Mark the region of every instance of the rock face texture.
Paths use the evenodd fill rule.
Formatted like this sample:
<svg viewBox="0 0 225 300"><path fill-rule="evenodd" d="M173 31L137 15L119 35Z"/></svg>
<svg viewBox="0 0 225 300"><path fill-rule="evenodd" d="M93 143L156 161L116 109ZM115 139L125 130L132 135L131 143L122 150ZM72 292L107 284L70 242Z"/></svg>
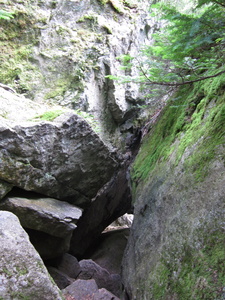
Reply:
<svg viewBox="0 0 225 300"><path fill-rule="evenodd" d="M0 245L1 243L0 252L1 257L0 266L0 298L5 300L16 299L34 299L61 300L59 289L53 283L40 257L32 245L30 244L28 236L21 226L17 217L10 212L0 211Z"/></svg>
<svg viewBox="0 0 225 300"><path fill-rule="evenodd" d="M140 95L138 87L134 84L121 85L108 80L105 76L110 74L117 76L124 75L124 71L119 68L120 63L117 58L121 55L128 54L135 56L141 46L149 38L152 27L147 17L146 9L150 1L104 1L96 0L66 1L62 0L50 1L27 1L23 3L18 0L14 0L3 4L3 9L15 12L15 18L10 22L11 26L6 22L2 22L3 36L10 50L4 51L3 55L6 62L11 58L11 64L2 64L0 68L0 82L11 85L20 93L24 93L36 102L42 102L43 100L87 112L91 112L98 121L98 130L104 140L113 139L115 143L119 145L124 144L118 140L119 132L117 126L132 117L136 110L133 105ZM20 67L16 71L13 66L19 63ZM8 56L10 51L12 57Z"/></svg>
<svg viewBox="0 0 225 300"><path fill-rule="evenodd" d="M147 299L224 299L223 281L218 278L224 278L224 268L220 268L225 256L224 243L225 184L224 143L225 139L224 130L225 95L223 87L224 75L217 81L196 84L192 90L184 88L174 96L177 100L176 107L173 107L173 99L164 110L157 124L146 138L137 157L132 169L132 177L135 197L134 212L134 220L123 264L123 278L128 294L132 300ZM214 86L214 90L209 89L209 86ZM200 93L201 97L196 97ZM182 97L185 93L186 97Z"/></svg>
<svg viewBox="0 0 225 300"><path fill-rule="evenodd" d="M91 246L96 242L96 238L99 237L103 230L110 224L119 217L125 213L130 209L131 205L131 193L128 181L128 176L126 166L123 167L111 180L108 184L101 189L88 209L84 212L82 216L77 223L77 227L74 231L71 241L71 245L70 252L75 256L81 257L88 249Z"/></svg>
<svg viewBox="0 0 225 300"><path fill-rule="evenodd" d="M28 191L34 191L55 198L71 202L71 203L84 206L90 204L91 200L102 186L109 181L114 172L118 166L118 162L116 157L93 131L84 119L72 113L67 113L55 119L55 122L34 123L23 125L19 125L12 127L2 124L0 131L0 158L1 162L0 179L13 185Z"/></svg>

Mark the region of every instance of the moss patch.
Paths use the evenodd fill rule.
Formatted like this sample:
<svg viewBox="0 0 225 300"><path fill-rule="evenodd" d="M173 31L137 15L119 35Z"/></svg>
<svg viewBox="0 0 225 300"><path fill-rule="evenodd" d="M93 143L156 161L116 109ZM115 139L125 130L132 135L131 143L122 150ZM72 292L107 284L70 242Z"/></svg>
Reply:
<svg viewBox="0 0 225 300"><path fill-rule="evenodd" d="M39 27L46 23L46 18L37 14L34 4L30 5L27 3L27 10L16 4L12 3L7 5L6 9L14 12L14 19L10 20L0 20L0 82L12 85L18 92L23 93L32 89L31 85L31 81L35 81L35 78L41 76L38 70L32 64L31 60L30 60L33 47L38 43Z"/></svg>
<svg viewBox="0 0 225 300"><path fill-rule="evenodd" d="M190 246L183 246L183 253L175 258L178 259L169 261L166 259L162 259L155 270L153 274L150 275L148 282L148 289L151 286L149 299L174 299L191 300L214 299L224 299L225 295L225 246L225 237L223 229L216 229L218 230L201 233L199 244L200 245L198 249L191 248ZM171 298L167 298L169 294Z"/></svg>
<svg viewBox="0 0 225 300"><path fill-rule="evenodd" d="M190 151L184 164L185 170L194 174L197 180L202 180L207 174L207 169L208 163L214 158L218 146L225 143L224 127L225 121L225 88L224 84L225 78L224 74L218 77L197 83L192 87L182 87L179 91L169 102L162 114L159 120L143 143L140 151L133 165L133 168L131 173L133 182L136 186L140 182L144 182L149 176L150 172L156 168L158 164L169 159L174 151L175 157L174 165L178 164L186 151ZM176 150L175 147L175 140L176 142Z"/></svg>
<svg viewBox="0 0 225 300"><path fill-rule="evenodd" d="M57 117L63 114L65 112L61 110L54 110L52 111L48 111L40 115L36 116L33 120L40 121L40 120L47 121L52 121Z"/></svg>

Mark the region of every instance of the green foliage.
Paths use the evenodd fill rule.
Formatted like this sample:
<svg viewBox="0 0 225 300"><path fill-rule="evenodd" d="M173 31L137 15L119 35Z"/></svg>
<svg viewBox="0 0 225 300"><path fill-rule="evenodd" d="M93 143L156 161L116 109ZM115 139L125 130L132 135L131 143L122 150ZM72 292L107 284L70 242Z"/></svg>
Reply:
<svg viewBox="0 0 225 300"><path fill-rule="evenodd" d="M41 121L39 120L48 121L53 121L54 119L64 113L63 112L62 110L54 110L52 111L48 111L42 114L35 117L34 120Z"/></svg>
<svg viewBox="0 0 225 300"><path fill-rule="evenodd" d="M215 157L218 146L224 143L225 104L224 84L225 78L225 74L202 82L195 83L194 87L183 86L170 101L162 113L161 117L151 131L149 136L144 141L137 157L136 158L131 171L132 180L134 187L140 183L148 179L150 172L154 170L159 164L165 163L173 152L174 166L179 163L186 149L192 149L192 154L187 157L184 163L184 170L188 173L195 175L196 182L203 180L207 174L209 163Z"/></svg>
<svg viewBox="0 0 225 300"><path fill-rule="evenodd" d="M127 54L121 58L123 69L128 70L134 65L139 69L139 76L135 78L127 76L118 79L122 82L126 82L133 81L146 84L155 84L169 86L174 86L192 82L209 76L209 73L223 67L220 72L225 72L224 66L225 52L225 28L224 7L218 4L218 1L206 1L199 1L198 6L193 9L191 13L184 13L180 12L173 6L163 4L162 2L152 5L150 9L151 15L160 19L161 25L153 34L154 42L152 46L144 46L138 57L131 57Z"/></svg>
<svg viewBox="0 0 225 300"><path fill-rule="evenodd" d="M0 10L0 19L2 19L9 20L13 18L13 13L5 11L6 10Z"/></svg>

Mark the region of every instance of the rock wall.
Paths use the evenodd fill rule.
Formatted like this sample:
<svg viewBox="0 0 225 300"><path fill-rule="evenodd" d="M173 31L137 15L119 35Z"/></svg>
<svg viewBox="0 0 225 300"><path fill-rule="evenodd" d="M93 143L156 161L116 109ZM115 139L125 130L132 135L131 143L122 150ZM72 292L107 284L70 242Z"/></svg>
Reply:
<svg viewBox="0 0 225 300"><path fill-rule="evenodd" d="M105 78L109 74L118 76L125 73L119 68L120 64L117 57L123 54L130 54L135 56L141 46L148 38L149 27L146 10L146 1L104 1L98 0L66 1L62 0L52 1L39 1L35 0L21 1L14 0L3 4L3 8L14 12L15 19L8 21L0 19L1 33L1 44L4 45L3 60L0 69L0 82L11 85L17 92L25 94L36 102L42 102L55 103L88 113L87 118L93 122L97 122L97 130L104 140L110 140L119 147L125 144L119 140L120 134L117 126L132 117L137 110L134 104L140 95L138 88L135 84L120 85Z"/></svg>
<svg viewBox="0 0 225 300"><path fill-rule="evenodd" d="M157 122L143 143L131 170L134 199L134 220L123 264L123 276L125 287L131 300L148 299L224 299L224 260L225 256L224 243L224 220L225 178L224 135L225 107L224 74L223 76L195 84L192 88L186 87L181 89L170 101Z"/></svg>
<svg viewBox="0 0 225 300"><path fill-rule="evenodd" d="M138 130L139 126L135 119L139 113L140 92L138 86L134 84L121 85L106 78L107 74L118 76L125 74L120 68L119 55L126 54L136 55L143 43L149 39L151 30L146 10L147 1L56 0L41 1L37 0L14 1L2 1L2 9L15 13L12 20L0 20L0 39L2 63L0 65L0 163L0 188L1 208L12 210L20 219L33 241L37 240L36 246L44 257L55 256L67 249L70 239L62 239L63 232L59 232L59 236L55 236L53 231L49 233L39 224L30 224L26 213L18 206L12 208L9 199L19 198L22 208L28 201L34 202L36 198L43 199L41 212L50 197L57 207L58 199L83 208L84 212L73 235L71 249L72 253L83 253L105 227L128 210L131 205L131 197L126 172L132 152L139 142ZM40 218L44 221L46 214L41 214ZM44 244L51 240L47 247L45 252ZM130 72L136 74L134 67ZM30 191L38 194L30 195Z"/></svg>

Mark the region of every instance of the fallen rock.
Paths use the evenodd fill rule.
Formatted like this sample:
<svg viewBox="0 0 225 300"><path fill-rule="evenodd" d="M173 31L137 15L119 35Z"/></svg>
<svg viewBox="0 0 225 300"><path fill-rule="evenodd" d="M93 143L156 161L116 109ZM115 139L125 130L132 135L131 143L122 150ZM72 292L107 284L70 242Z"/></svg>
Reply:
<svg viewBox="0 0 225 300"><path fill-rule="evenodd" d="M67 253L65 253L60 261L60 262L57 267L58 269L66 274L70 277L73 278L77 278L77 277L81 271L80 265L77 259L73 256Z"/></svg>
<svg viewBox="0 0 225 300"><path fill-rule="evenodd" d="M75 279L70 278L69 276L56 268L52 267L47 267L49 273L53 279L55 283L56 283L60 290L65 288L71 284L72 284Z"/></svg>
<svg viewBox="0 0 225 300"><path fill-rule="evenodd" d="M69 296L75 297L73 298L76 300L86 300L84 299L90 300L94 300L94 294L98 292L98 287L94 279L87 280L83 280L79 279L64 289L62 290L63 294L66 298L70 299Z"/></svg>
<svg viewBox="0 0 225 300"><path fill-rule="evenodd" d="M63 290L62 290L64 297L65 295L66 300L118 300L120 299L105 289L104 288L100 289L98 289L97 285L93 279L87 280L81 280L79 279Z"/></svg>
<svg viewBox="0 0 225 300"><path fill-rule="evenodd" d="M99 288L98 293L97 292L94 296L94 300L120 300L120 299L105 289L103 288L101 289L100 290Z"/></svg>
<svg viewBox="0 0 225 300"><path fill-rule="evenodd" d="M71 239L71 243L70 252L76 257L82 257L87 250L95 243L97 238L99 237L106 227L119 217L124 214L130 209L131 205L131 193L130 188L128 182L127 170L127 166L125 164L123 168L118 172L105 187L100 190L92 203L88 209L84 212L82 216L77 223L77 227L74 231Z"/></svg>
<svg viewBox="0 0 225 300"><path fill-rule="evenodd" d="M16 299L29 299L36 300L40 299L53 300L61 300L60 292L56 285L52 281L39 255L29 241L28 235L22 228L17 217L10 212L0 211L0 254L1 258L0 263L0 298L5 300Z"/></svg>
<svg viewBox="0 0 225 300"><path fill-rule="evenodd" d="M34 191L53 198L64 200L77 205L88 206L96 195L99 189L103 187L111 178L118 166L118 160L115 153L108 148L85 120L79 116L70 112L62 115L55 119L54 122L27 122L16 125L12 125L1 119L0 136L0 158L2 167L0 174L0 179L13 185L28 191Z"/></svg>
<svg viewBox="0 0 225 300"><path fill-rule="evenodd" d="M81 271L78 277L80 279L88 280L90 279L94 279L99 289L100 288L104 288L116 295L119 296L121 292L121 279L119 274L114 274L110 275L108 271L97 264L93 261L93 260L90 259L86 260L82 260L79 262L81 269Z"/></svg>
<svg viewBox="0 0 225 300"><path fill-rule="evenodd" d="M82 213L81 209L66 202L57 200L52 198L40 198L33 196L28 198L20 197L10 197L6 198L0 202L0 209L2 209L13 212L19 219L23 227L36 230L41 231L56 237L64 238L72 233L72 231L76 228L76 224Z"/></svg>
<svg viewBox="0 0 225 300"><path fill-rule="evenodd" d="M133 220L133 214L126 214L128 213L124 214L124 215L120 217L111 224L110 223L109 229L113 227L122 228L130 228L132 224Z"/></svg>

